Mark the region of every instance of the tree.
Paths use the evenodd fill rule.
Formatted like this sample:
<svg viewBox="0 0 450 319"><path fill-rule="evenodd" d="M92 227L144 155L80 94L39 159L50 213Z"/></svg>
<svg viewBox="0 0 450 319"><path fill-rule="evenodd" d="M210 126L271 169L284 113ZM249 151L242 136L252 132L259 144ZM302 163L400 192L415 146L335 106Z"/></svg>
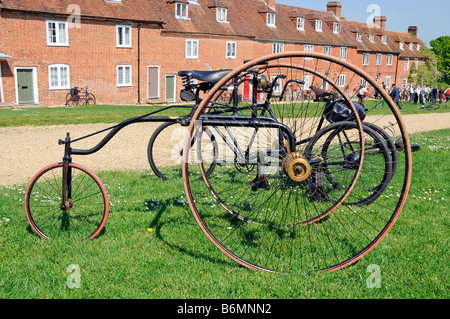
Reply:
<svg viewBox="0 0 450 319"><path fill-rule="evenodd" d="M444 83L450 84L450 36L442 36L429 42L433 51L437 57L437 62L438 60L437 66L442 75L441 81L446 82Z"/></svg>
<svg viewBox="0 0 450 319"><path fill-rule="evenodd" d="M419 67L415 64L412 66L408 81L418 85L422 85L435 86L441 77L442 75L438 68L438 58L434 52L430 49L425 46L421 46L420 52L425 56L424 64Z"/></svg>

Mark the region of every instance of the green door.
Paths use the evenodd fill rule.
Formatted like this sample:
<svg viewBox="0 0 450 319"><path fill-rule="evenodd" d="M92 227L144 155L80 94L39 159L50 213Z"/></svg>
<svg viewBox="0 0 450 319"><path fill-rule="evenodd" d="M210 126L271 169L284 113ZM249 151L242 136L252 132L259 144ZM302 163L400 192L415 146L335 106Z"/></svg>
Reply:
<svg viewBox="0 0 450 319"><path fill-rule="evenodd" d="M173 75L166 75L166 101L169 102L175 102L175 81L176 77Z"/></svg>
<svg viewBox="0 0 450 319"><path fill-rule="evenodd" d="M17 72L18 100L19 98L18 104L28 104L35 103L34 97L33 78L33 69L18 69Z"/></svg>

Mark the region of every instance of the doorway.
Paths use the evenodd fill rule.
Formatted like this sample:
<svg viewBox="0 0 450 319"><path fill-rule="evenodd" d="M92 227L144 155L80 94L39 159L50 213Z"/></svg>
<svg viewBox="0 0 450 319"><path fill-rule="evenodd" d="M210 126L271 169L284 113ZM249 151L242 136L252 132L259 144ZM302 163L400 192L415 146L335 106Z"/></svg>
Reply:
<svg viewBox="0 0 450 319"><path fill-rule="evenodd" d="M17 104L37 104L37 84L36 68L16 68L15 71L16 93L17 100Z"/></svg>
<svg viewBox="0 0 450 319"><path fill-rule="evenodd" d="M166 101L170 103L172 103L176 101L176 76L174 75L166 75L166 91L165 89L166 95Z"/></svg>
<svg viewBox="0 0 450 319"><path fill-rule="evenodd" d="M147 98L150 99L159 99L160 95L160 75L159 66L151 66L147 67Z"/></svg>

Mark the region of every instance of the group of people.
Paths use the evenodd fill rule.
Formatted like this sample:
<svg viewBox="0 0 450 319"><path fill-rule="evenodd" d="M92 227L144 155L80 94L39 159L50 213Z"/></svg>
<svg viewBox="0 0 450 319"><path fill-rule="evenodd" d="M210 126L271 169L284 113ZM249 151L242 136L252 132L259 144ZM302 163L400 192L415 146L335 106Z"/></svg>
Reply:
<svg viewBox="0 0 450 319"><path fill-rule="evenodd" d="M428 102L431 103L438 103L438 101L441 105L444 100L446 103L446 107L447 109L450 99L450 87L446 89L442 86L439 90L438 86L430 87L432 86L416 86L412 83L401 91L394 83L391 88L386 87L383 81L382 87L387 91L394 101L397 106L401 109L401 103L396 103L400 100L402 93L406 93L407 98L408 96L409 103L419 104L423 106ZM364 101L368 95L367 87L363 85L359 85L357 95L359 104L363 105ZM375 93L377 96L378 92L375 89ZM375 95L374 98L377 98Z"/></svg>
<svg viewBox="0 0 450 319"><path fill-rule="evenodd" d="M442 86L439 90L437 85L433 87L429 86L416 86L412 84L405 89L409 97L409 102L415 104L419 103L423 105L427 102L433 103L437 103L439 101L440 105L445 99L446 103L446 107L448 108L448 103L450 99L450 88L446 89Z"/></svg>

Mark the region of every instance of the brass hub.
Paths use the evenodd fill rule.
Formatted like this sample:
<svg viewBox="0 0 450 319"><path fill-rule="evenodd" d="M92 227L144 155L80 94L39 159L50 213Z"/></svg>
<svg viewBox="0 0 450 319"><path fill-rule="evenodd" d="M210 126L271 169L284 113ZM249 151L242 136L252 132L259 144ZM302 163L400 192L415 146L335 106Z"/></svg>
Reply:
<svg viewBox="0 0 450 319"><path fill-rule="evenodd" d="M290 153L283 159L282 164L283 169L292 180L297 182L301 182L305 180L310 176L311 172L311 167L306 158L302 154L295 152Z"/></svg>
<svg viewBox="0 0 450 319"><path fill-rule="evenodd" d="M70 210L73 206L73 201L70 199L66 199L66 201L60 205L61 210L66 211L66 212Z"/></svg>

